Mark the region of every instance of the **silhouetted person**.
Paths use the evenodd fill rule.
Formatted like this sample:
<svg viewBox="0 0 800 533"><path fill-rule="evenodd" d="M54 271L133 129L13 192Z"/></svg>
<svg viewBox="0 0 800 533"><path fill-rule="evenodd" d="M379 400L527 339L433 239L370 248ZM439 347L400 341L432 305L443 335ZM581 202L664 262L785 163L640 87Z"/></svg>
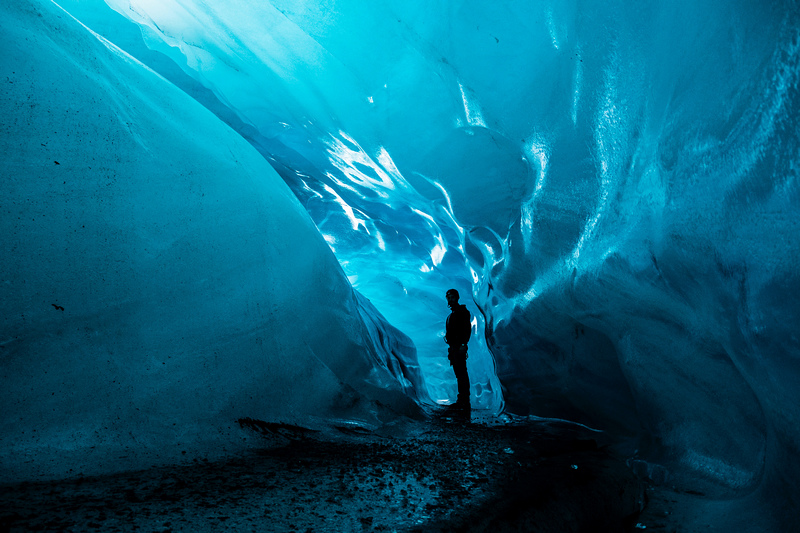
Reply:
<svg viewBox="0 0 800 533"><path fill-rule="evenodd" d="M448 345L448 358L453 369L458 383L458 396L455 406L464 409L470 409L470 384L466 365L468 344L471 334L471 315L465 305L459 304L459 294L457 290L451 289L446 292L447 302L452 311L447 319L445 340Z"/></svg>

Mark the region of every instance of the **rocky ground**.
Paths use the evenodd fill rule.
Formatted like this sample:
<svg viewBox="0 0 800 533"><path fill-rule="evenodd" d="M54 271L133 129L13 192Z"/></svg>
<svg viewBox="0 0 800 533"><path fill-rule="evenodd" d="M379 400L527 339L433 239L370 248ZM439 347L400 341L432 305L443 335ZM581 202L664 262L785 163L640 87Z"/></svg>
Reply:
<svg viewBox="0 0 800 533"><path fill-rule="evenodd" d="M402 431L372 432L351 425L326 432L244 419L239 423L263 436L264 447L217 462L204 461L101 477L84 477L44 483L25 483L0 487L0 531L265 531L288 532L327 531L443 531L618 532L642 530L641 514L645 501L644 486L598 438L598 433L565 422L484 417L474 412L472 419L442 413L407 425Z"/></svg>

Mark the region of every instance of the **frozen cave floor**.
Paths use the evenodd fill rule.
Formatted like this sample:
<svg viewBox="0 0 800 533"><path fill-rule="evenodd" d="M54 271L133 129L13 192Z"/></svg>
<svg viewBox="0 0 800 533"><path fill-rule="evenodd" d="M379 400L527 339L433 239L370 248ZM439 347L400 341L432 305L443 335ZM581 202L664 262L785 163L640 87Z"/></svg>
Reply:
<svg viewBox="0 0 800 533"><path fill-rule="evenodd" d="M0 531L273 531L280 532L335 531L448 531L613 532L642 530L659 531L694 531L666 522L676 495L649 488L589 429L559 421L499 418L473 411L471 419L443 410L424 420L408 421L375 431L347 425L328 431L314 431L300 427L246 419L239 421L244 429L258 433L262 446L215 461L197 460L188 464L153 468L119 474L0 486Z"/></svg>

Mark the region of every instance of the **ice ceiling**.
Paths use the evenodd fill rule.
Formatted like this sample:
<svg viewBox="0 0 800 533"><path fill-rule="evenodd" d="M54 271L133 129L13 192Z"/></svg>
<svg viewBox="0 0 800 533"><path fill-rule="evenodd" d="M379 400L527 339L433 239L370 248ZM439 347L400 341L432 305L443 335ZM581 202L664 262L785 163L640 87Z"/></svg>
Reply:
<svg viewBox="0 0 800 533"><path fill-rule="evenodd" d="M330 403L351 419L361 398L378 398L402 411L401 390L423 404L453 397L455 385L443 354L444 290L455 285L476 318L470 362L474 401L481 408L572 419L638 439L638 465L714 481L735 497L778 501L776 514L797 504L800 325L800 230L798 114L800 110L800 13L794 2L753 2L476 1L106 0L117 14L98 1L59 1L77 20L45 0L3 6L3 77L4 235L14 251L2 259L3 301L12 303L3 322L3 410L52 417L46 386L31 395L29 380L46 380L84 421L82 431L49 425L51 447L67 433L80 448L110 415L85 405L93 396L68 392L57 366L67 367L80 387L82 365L64 360L86 351L108 380L122 371L122 385L101 385L123 434L131 424L145 424L157 438L178 415L158 406L165 393L188 405L198 397L215 406L206 418L307 413ZM35 449L38 439L10 437L14 416L5 415L3 438L21 450ZM275 377L277 352L291 354L297 365ZM158 412L163 419L140 421L133 405ZM115 47L125 49L168 79L162 79ZM174 355L177 374L158 368ZM41 259L54 250L62 254L59 264ZM224 364L214 358L221 352L238 354ZM230 384L223 395L216 388L219 375ZM190 320L178 311L199 308Z"/></svg>

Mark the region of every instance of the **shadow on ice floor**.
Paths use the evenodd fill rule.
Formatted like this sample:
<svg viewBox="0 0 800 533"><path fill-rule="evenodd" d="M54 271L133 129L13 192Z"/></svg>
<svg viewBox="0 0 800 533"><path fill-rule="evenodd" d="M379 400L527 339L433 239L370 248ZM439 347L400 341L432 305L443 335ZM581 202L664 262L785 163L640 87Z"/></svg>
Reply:
<svg viewBox="0 0 800 533"><path fill-rule="evenodd" d="M617 456L595 441L596 433L564 422L497 419L474 414L471 421L458 416L436 415L427 420L411 422L390 434L343 428L328 433L246 419L239 424L263 435L264 446L246 455L240 454L218 462L200 461L187 465L155 468L115 475L0 486L0 531L274 531L278 532L335 531L441 531L620 532L637 530L644 499L644 486Z"/></svg>

